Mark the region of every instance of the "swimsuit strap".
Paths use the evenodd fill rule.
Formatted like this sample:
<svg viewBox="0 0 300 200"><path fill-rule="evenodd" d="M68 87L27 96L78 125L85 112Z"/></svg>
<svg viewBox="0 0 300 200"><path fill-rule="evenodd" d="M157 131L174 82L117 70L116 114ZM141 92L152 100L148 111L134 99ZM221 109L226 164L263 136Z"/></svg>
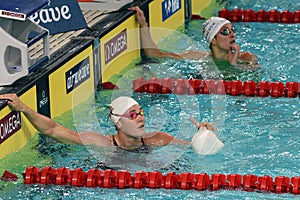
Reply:
<svg viewBox="0 0 300 200"><path fill-rule="evenodd" d="M117 146L118 148L118 145L115 139L114 135L112 135L112 138L114 146ZM141 138L142 146L146 146L145 145L143 138Z"/></svg>
<svg viewBox="0 0 300 200"><path fill-rule="evenodd" d="M112 135L113 142L114 146L117 146L118 148L118 145L114 137L114 135Z"/></svg>

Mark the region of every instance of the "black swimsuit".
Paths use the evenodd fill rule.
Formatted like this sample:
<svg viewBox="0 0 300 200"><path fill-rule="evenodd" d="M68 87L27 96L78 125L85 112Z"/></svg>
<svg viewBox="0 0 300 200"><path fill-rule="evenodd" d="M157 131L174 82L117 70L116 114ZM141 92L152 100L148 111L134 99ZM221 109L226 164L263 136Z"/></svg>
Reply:
<svg viewBox="0 0 300 200"><path fill-rule="evenodd" d="M151 152L151 148L147 145L144 142L143 138L141 138L142 146L136 149L131 150L127 150L120 147L117 143L114 137L114 135L112 135L113 142L114 146L118 147L120 149L127 151L139 153L149 153Z"/></svg>
<svg viewBox="0 0 300 200"><path fill-rule="evenodd" d="M133 165L144 166L148 166L146 157L145 156L151 152L152 148L144 143L144 142L143 138L141 138L142 145L138 148L130 150L124 149L121 148L117 143L113 135L112 134L112 138L114 146L117 147L114 152L114 155L111 156L106 158L105 161L101 161L96 163L96 168L99 168L103 170L108 169L118 170L123 169L131 168L133 167L128 167Z"/></svg>

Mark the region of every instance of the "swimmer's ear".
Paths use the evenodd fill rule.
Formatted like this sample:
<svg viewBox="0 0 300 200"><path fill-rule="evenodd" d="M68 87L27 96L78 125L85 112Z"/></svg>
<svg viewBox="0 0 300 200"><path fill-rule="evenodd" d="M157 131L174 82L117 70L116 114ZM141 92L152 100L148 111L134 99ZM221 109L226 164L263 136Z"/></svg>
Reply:
<svg viewBox="0 0 300 200"><path fill-rule="evenodd" d="M216 45L216 38L213 38L211 41L211 45Z"/></svg>

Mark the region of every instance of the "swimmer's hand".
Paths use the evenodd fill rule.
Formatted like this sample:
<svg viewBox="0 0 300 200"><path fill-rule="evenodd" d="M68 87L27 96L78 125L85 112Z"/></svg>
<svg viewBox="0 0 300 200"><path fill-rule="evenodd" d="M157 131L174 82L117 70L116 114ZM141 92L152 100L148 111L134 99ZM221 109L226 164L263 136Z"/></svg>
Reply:
<svg viewBox="0 0 300 200"><path fill-rule="evenodd" d="M143 10L142 10L137 6L132 7L128 8L128 10L132 10L136 11L136 18L141 27L147 27L148 25L148 24L145 17Z"/></svg>
<svg viewBox="0 0 300 200"><path fill-rule="evenodd" d="M195 153L202 155L212 155L217 153L224 147L224 143L218 139L217 135L212 131L207 129L206 128L206 127L201 126L201 127L191 140L191 144L193 149Z"/></svg>
<svg viewBox="0 0 300 200"><path fill-rule="evenodd" d="M24 112L27 110L27 106L22 102L16 94L2 94L1 96L0 94L0 99L5 99L7 100L7 104L9 105L12 110L14 110Z"/></svg>
<svg viewBox="0 0 300 200"><path fill-rule="evenodd" d="M234 43L231 44L229 48L228 58L231 65L237 65L237 63L240 53L240 46L234 42Z"/></svg>
<svg viewBox="0 0 300 200"><path fill-rule="evenodd" d="M198 130L202 127L204 127L209 130L214 131L216 130L216 127L215 127L213 122L207 123L209 122L203 122L201 123L197 121L192 117L190 117L190 121L194 123Z"/></svg>

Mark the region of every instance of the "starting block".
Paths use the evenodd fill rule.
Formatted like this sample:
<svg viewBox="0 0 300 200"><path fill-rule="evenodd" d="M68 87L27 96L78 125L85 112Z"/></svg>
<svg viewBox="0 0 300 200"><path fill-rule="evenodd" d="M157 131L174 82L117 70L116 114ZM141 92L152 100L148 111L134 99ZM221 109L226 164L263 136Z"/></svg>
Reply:
<svg viewBox="0 0 300 200"><path fill-rule="evenodd" d="M11 0L0 5L1 14L0 17L0 35L1 39L0 44L1 45L0 52L0 85L10 85L22 77L27 75L37 67L49 60L49 31L46 29L31 21L28 17L36 11L48 4L48 0L33 0L31 5L27 5L28 1L22 3L16 0ZM38 47L42 53L31 55L30 50ZM42 43L42 47L38 46L38 44Z"/></svg>

